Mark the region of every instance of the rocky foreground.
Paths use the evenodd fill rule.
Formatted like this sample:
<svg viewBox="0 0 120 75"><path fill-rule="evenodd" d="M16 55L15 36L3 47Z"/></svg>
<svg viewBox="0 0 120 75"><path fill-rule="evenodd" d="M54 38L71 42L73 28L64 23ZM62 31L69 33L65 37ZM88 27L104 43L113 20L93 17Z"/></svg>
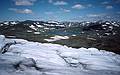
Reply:
<svg viewBox="0 0 120 75"><path fill-rule="evenodd" d="M6 38L2 35L0 35L0 53L1 51L0 58L0 75L120 75L120 55L110 52L108 52L104 50L99 50L95 48L80 48L78 49L60 45L56 44L45 43L31 42L21 39L8 39Z"/></svg>

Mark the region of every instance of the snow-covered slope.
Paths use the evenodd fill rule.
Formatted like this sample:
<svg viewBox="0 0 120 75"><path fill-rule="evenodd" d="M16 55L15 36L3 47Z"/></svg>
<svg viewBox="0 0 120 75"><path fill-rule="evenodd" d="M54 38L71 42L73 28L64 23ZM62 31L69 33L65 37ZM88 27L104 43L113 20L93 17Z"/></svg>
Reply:
<svg viewBox="0 0 120 75"><path fill-rule="evenodd" d="M0 36L0 50L5 44L4 45L5 37L6 36L1 35Z"/></svg>
<svg viewBox="0 0 120 75"><path fill-rule="evenodd" d="M5 39L5 37L1 36L0 37L0 42L3 41L2 43L3 43L7 40L7 43L15 42L15 44L13 44L9 47L8 51L3 54L0 54L0 75L119 75L120 73L120 55L114 54L116 53L108 52L103 50L99 50L95 48L87 48L89 49L84 48L74 49L76 48L71 48L69 47L56 44L45 43L31 42L24 40L20 39ZM4 45L6 44L1 44ZM3 47L2 45L1 47Z"/></svg>

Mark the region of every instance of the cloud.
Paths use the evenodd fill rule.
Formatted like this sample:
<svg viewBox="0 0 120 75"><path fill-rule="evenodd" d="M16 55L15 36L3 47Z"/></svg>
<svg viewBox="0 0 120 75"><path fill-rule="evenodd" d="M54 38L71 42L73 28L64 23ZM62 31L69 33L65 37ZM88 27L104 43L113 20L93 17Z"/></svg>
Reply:
<svg viewBox="0 0 120 75"><path fill-rule="evenodd" d="M72 8L77 9L81 9L86 8L84 6L80 4L75 4L77 5L72 6Z"/></svg>
<svg viewBox="0 0 120 75"><path fill-rule="evenodd" d="M90 17L99 17L101 15L95 14L90 14L86 16Z"/></svg>
<svg viewBox="0 0 120 75"><path fill-rule="evenodd" d="M64 1L56 1L56 2L52 4L56 5L67 5L68 3Z"/></svg>
<svg viewBox="0 0 120 75"><path fill-rule="evenodd" d="M62 11L67 13L71 12L71 10L62 8L59 9L62 10Z"/></svg>
<svg viewBox="0 0 120 75"><path fill-rule="evenodd" d="M87 17L100 17L105 16L105 14L88 14Z"/></svg>
<svg viewBox="0 0 120 75"><path fill-rule="evenodd" d="M32 10L28 9L21 9L23 10L20 9L12 8L8 9L17 13L24 14L32 14L34 12Z"/></svg>
<svg viewBox="0 0 120 75"><path fill-rule="evenodd" d="M38 0L13 0L15 3L15 5L22 6L29 6L34 5L34 2Z"/></svg>
<svg viewBox="0 0 120 75"><path fill-rule="evenodd" d="M49 11L44 13L47 15L53 15L53 12Z"/></svg>
<svg viewBox="0 0 120 75"><path fill-rule="evenodd" d="M105 5L110 3L106 1L101 3L101 4Z"/></svg>
<svg viewBox="0 0 120 75"><path fill-rule="evenodd" d="M53 3L53 0L48 0L49 3Z"/></svg>
<svg viewBox="0 0 120 75"><path fill-rule="evenodd" d="M82 16L75 16L72 18L69 19L71 20L80 20L84 17Z"/></svg>
<svg viewBox="0 0 120 75"><path fill-rule="evenodd" d="M112 6L108 5L110 6L106 6L106 9L112 9L114 7Z"/></svg>
<svg viewBox="0 0 120 75"><path fill-rule="evenodd" d="M67 12L71 12L71 10L65 9L63 9L63 11L69 13Z"/></svg>

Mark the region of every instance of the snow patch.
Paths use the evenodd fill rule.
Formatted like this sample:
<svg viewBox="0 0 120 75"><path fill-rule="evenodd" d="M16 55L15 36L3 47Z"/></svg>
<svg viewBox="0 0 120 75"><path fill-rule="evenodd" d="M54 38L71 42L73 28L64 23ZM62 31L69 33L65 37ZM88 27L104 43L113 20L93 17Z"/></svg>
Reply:
<svg viewBox="0 0 120 75"><path fill-rule="evenodd" d="M28 27L32 28L30 29L37 30L35 26L33 25L32 25Z"/></svg>
<svg viewBox="0 0 120 75"><path fill-rule="evenodd" d="M50 42L60 40L65 39L69 39L69 37L67 36L63 36L55 35L54 37L50 37L50 39L43 39L46 41Z"/></svg>
<svg viewBox="0 0 120 75"><path fill-rule="evenodd" d="M40 32L34 32L34 34L40 34Z"/></svg>
<svg viewBox="0 0 120 75"><path fill-rule="evenodd" d="M1 49L5 44L5 36L4 35L0 35L0 51Z"/></svg>

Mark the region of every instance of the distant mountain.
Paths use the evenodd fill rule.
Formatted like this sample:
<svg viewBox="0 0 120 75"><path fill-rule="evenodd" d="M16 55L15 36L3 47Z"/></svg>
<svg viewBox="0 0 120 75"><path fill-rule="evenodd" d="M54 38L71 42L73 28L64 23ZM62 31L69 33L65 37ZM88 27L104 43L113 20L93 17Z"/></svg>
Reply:
<svg viewBox="0 0 120 75"><path fill-rule="evenodd" d="M91 31L95 33L96 35L100 36L104 36L115 35L119 33L120 23L120 22L109 21L105 21L104 23L104 21L90 22L64 22L50 21L46 22L42 21L37 21L28 20L24 21L21 21L23 22L17 21L5 21L1 23L0 24L0 30L1 34L5 34L3 33L9 31L14 31L29 32L37 32L53 34L54 36L54 34L59 35L78 35L89 32L90 31L91 33Z"/></svg>
<svg viewBox="0 0 120 75"><path fill-rule="evenodd" d="M53 43L58 43L60 44L69 46L78 48L81 47L94 47L102 49L104 49L118 53L120 53L120 45L119 47L120 41L119 42L120 36L120 22L114 21L101 21L103 20L91 22L86 21L80 22L67 22L49 21L37 21L28 20L24 21L5 21L0 23L0 34L2 34L10 38L21 38L33 41L46 42L51 42L44 39L49 39L53 38L57 40L55 41L50 41ZM57 38L63 38L67 36L68 39L66 39L60 40L56 39L56 35L58 35ZM64 37L61 37L62 36Z"/></svg>

